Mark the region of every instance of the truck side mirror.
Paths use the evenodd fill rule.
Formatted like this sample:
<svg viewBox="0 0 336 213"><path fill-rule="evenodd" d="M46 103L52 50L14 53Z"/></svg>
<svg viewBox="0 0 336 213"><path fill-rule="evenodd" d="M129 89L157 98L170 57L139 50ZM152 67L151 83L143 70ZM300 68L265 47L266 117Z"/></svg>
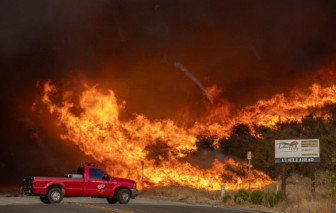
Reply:
<svg viewBox="0 0 336 213"><path fill-rule="evenodd" d="M106 175L106 174L102 176L102 180L106 180L109 181L111 179L107 176L109 175Z"/></svg>

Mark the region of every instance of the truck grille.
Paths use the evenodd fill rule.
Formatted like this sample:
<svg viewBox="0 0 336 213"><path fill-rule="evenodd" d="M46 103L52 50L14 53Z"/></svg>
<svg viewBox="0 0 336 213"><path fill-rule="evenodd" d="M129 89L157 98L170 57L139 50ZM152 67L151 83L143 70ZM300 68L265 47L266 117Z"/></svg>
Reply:
<svg viewBox="0 0 336 213"><path fill-rule="evenodd" d="M23 184L24 192L26 195L30 195L34 192L32 190L33 182L33 177L26 177L23 180Z"/></svg>

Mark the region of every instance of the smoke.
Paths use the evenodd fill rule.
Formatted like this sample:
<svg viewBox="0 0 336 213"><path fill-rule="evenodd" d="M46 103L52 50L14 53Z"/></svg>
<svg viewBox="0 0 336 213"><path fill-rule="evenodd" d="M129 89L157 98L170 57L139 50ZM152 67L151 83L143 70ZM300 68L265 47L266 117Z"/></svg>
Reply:
<svg viewBox="0 0 336 213"><path fill-rule="evenodd" d="M336 53L335 1L312 1L308 0L286 1L230 1L150 0L138 1L46 0L1 0L0 5L0 66L2 83L0 87L0 95L3 101L0 111L3 120L0 133L1 139L0 166L5 171L4 176L0 176L1 183L7 183L14 180L20 182L22 175L55 175L45 157L43 148L29 136L38 129L39 141L43 142L46 149L52 150L52 156L61 164L68 162L67 170L76 167L81 157L74 157L77 147L67 147L53 130L49 116L30 112L31 106L37 95L36 81L51 79L59 83L78 76L84 76L93 84L99 84L114 91L120 100L127 100L126 118L131 117L134 112L145 115L152 119L196 120L206 112L206 107L201 104L195 105L203 94L194 85L194 81L204 92L211 103L211 99L194 75L218 86L230 106L242 106L254 104L257 100L270 98L275 94L288 92L294 87L301 89L310 86L317 70L322 73L319 81L331 80L329 72L326 76L325 68L329 68L334 74ZM165 54L175 56L192 70L193 75L179 62L174 66L165 66L169 58L164 58ZM34 122L36 127L27 127L21 120L27 117ZM181 78L181 72L172 72L175 67L185 73L192 81L186 78ZM225 107L223 113L230 113Z"/></svg>
<svg viewBox="0 0 336 213"><path fill-rule="evenodd" d="M211 104L213 104L213 101L210 96L208 92L204 87L200 81L193 75L189 72L187 68L182 65L181 63L177 62L173 64L175 65L174 66L178 68L183 72L193 81L197 84L206 95Z"/></svg>

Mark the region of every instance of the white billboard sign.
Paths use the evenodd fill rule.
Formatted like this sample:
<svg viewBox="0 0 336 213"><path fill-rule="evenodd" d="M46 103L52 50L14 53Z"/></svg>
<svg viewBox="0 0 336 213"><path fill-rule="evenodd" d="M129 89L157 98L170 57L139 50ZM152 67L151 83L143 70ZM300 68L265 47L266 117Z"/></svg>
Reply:
<svg viewBox="0 0 336 213"><path fill-rule="evenodd" d="M275 140L275 163L303 163L316 162L320 162L320 154L319 139L300 139L294 140Z"/></svg>

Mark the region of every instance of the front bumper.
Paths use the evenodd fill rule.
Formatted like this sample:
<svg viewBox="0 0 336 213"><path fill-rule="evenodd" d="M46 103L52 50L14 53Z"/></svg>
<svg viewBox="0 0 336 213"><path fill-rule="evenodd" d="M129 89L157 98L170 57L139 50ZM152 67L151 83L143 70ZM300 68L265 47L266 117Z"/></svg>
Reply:
<svg viewBox="0 0 336 213"><path fill-rule="evenodd" d="M138 195L138 193L137 189L130 189L131 193L131 198L135 199L134 198Z"/></svg>
<svg viewBox="0 0 336 213"><path fill-rule="evenodd" d="M24 195L29 195L27 196L33 195L33 190L31 189L24 189Z"/></svg>

